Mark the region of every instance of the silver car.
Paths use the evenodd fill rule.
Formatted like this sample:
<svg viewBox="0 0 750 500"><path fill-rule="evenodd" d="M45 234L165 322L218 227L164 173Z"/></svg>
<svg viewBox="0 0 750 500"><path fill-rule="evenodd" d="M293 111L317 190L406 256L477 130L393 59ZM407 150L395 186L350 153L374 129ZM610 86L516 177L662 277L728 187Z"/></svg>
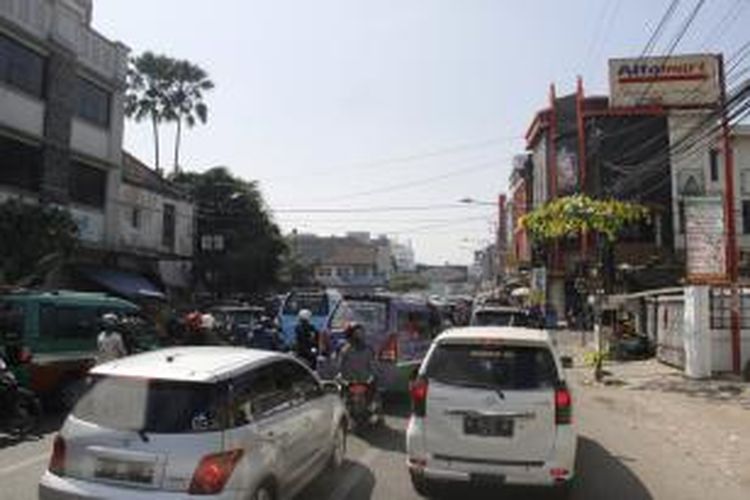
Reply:
<svg viewBox="0 0 750 500"><path fill-rule="evenodd" d="M335 385L321 382L306 366L289 356L272 352L220 347L181 347L141 354L101 365L92 370L88 389L66 421L55 441L49 467L39 485L39 499L101 498L137 500L181 499L188 498L273 500L291 498L327 467L336 468L342 463L346 444L346 413Z"/></svg>

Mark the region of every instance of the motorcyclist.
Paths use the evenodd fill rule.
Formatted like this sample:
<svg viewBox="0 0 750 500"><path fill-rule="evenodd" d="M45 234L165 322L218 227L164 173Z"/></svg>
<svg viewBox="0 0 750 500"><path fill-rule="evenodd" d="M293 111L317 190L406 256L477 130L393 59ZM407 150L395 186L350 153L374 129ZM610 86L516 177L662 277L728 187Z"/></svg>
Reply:
<svg viewBox="0 0 750 500"><path fill-rule="evenodd" d="M269 350L275 351L279 349L279 343L278 332L274 320L264 315L249 334L247 345L251 348Z"/></svg>
<svg viewBox="0 0 750 500"><path fill-rule="evenodd" d="M345 330L346 341L345 345L341 349L339 361L339 376L347 381L375 382L377 373L377 367L375 353L366 343L364 337L364 327L358 323L350 323Z"/></svg>
<svg viewBox="0 0 750 500"><path fill-rule="evenodd" d="M113 313L107 313L102 316L101 320L102 326L102 330L97 339L98 350L97 361L100 364L127 356L128 354L122 335L117 330L119 322L117 315Z"/></svg>
<svg viewBox="0 0 750 500"><path fill-rule="evenodd" d="M316 369L319 338L319 333L317 329L311 322L312 314L309 310L303 309L298 314L298 322L295 328L295 336L294 351L298 357L302 359L314 370Z"/></svg>

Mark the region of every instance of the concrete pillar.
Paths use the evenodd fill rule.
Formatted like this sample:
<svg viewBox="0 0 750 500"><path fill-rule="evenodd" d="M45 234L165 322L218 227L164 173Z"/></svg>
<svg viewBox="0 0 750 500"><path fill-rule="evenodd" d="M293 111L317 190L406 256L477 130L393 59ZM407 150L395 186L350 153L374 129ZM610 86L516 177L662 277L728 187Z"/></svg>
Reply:
<svg viewBox="0 0 750 500"><path fill-rule="evenodd" d="M45 145L43 153L42 184L42 198L46 201L63 204L69 202L69 187L71 120L74 113L76 85L75 57L73 53L58 44L52 44L47 64L46 87L46 104L44 134L45 138Z"/></svg>
<svg viewBox="0 0 750 500"><path fill-rule="evenodd" d="M685 288L683 334L683 339L685 351L685 373L688 377L698 379L711 377L712 371L712 346L709 319L710 313L709 286L689 286Z"/></svg>

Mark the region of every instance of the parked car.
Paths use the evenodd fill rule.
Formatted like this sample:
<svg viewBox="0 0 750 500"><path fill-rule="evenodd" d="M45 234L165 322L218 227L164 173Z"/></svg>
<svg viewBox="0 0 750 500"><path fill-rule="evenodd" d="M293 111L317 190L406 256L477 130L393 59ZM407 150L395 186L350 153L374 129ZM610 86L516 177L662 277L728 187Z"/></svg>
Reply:
<svg viewBox="0 0 750 500"><path fill-rule="evenodd" d="M41 292L31 292L10 293L0 296L0 305L14 308L17 312L17 342L29 349L34 358L30 367L30 388L44 399L52 396L63 408L70 409L79 395L81 382L90 367L94 364L97 353L97 337L101 330L101 318L106 313L114 313L123 316L136 317L140 311L138 306L130 302L101 293L92 293L65 291ZM142 349L153 348L158 344L154 327L148 328L148 322L143 320L144 328L134 329L131 341Z"/></svg>
<svg viewBox="0 0 750 500"><path fill-rule="evenodd" d="M572 397L566 384L562 364L546 331L521 328L471 327L449 330L437 338L411 384L412 414L408 427L406 441L409 470L415 491L426 496L436 491L440 484L450 482L497 484L542 485L558 488L563 494L573 480L577 438L572 422Z"/></svg>
<svg viewBox="0 0 750 500"><path fill-rule="evenodd" d="M229 347L177 347L132 356L100 365L92 370L88 389L64 424L55 440L48 470L39 483L40 500L66 498L96 498L145 500L193 498L273 500L290 499L329 465L332 469L340 466L344 455L347 423L345 411L336 383L323 384L306 366L289 356L267 351Z"/></svg>
<svg viewBox="0 0 750 500"><path fill-rule="evenodd" d="M470 323L471 326L503 326L526 327L531 326L531 319L527 311L520 308L505 306L480 306L473 311Z"/></svg>

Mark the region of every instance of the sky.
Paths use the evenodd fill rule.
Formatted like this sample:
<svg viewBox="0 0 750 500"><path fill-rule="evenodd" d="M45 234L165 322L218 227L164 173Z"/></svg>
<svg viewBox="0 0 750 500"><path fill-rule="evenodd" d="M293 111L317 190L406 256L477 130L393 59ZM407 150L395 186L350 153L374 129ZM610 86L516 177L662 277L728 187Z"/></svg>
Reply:
<svg viewBox="0 0 750 500"><path fill-rule="evenodd" d="M549 84L555 83L559 95L574 91L577 74L583 77L586 94L608 94L607 58L639 56L671 1L667 0L250 0L94 0L94 27L107 37L125 43L135 55L148 50L195 62L208 71L217 87L208 96L209 122L186 132L180 160L184 169L198 171L225 165L238 176L257 182L281 229L328 235L356 231L384 234L414 247L418 262L469 264L476 249L492 241L497 212L494 201L506 189L513 156L524 151L523 136L535 113L547 104ZM674 53L707 51L733 53L746 41L742 31L750 19L750 0L708 0ZM153 142L149 125L126 123L125 148L153 165ZM657 42L655 53L664 53L697 0L684 0ZM162 127L163 165L172 166L173 125ZM478 201L472 205L458 202L466 197Z"/></svg>

